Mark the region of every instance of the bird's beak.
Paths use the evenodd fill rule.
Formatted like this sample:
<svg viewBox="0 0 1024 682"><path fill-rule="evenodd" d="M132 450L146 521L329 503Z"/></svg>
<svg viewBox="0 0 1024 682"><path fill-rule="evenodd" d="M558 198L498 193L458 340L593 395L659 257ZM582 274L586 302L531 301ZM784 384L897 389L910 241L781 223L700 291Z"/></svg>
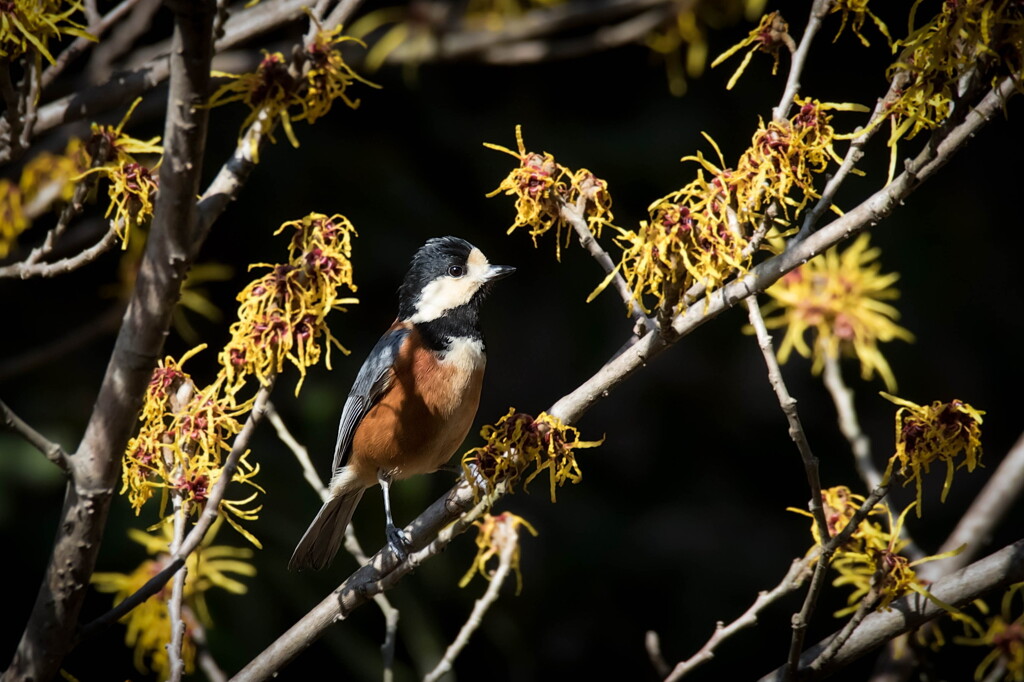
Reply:
<svg viewBox="0 0 1024 682"><path fill-rule="evenodd" d="M504 278L512 274L516 271L516 268L512 266L498 265L489 265L487 273L485 277L485 281L490 282L496 281Z"/></svg>

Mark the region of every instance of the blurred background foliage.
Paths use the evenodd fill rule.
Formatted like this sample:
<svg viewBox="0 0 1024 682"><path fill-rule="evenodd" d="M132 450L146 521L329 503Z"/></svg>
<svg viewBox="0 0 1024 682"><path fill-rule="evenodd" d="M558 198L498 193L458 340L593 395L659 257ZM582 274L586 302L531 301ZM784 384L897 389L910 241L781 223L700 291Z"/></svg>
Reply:
<svg viewBox="0 0 1024 682"><path fill-rule="evenodd" d="M678 159L709 147L700 132L716 139L728 161L737 158L782 92L788 57L773 78L770 57L757 54L734 90L724 90L735 62L688 79L685 96L672 95L663 60L642 44L536 64L497 66L467 61L384 67L367 76L382 88L356 87L359 109L338 107L314 126L297 124L298 150L280 134L237 200L217 222L198 262L229 265L233 275L201 285L225 318L216 322L186 311L189 326L214 350L223 345L250 262L276 262L287 252L285 238L271 235L280 224L314 211L345 214L359 230L353 257L360 304L329 319L332 331L353 354L312 368L297 399L292 371L278 385L274 405L326 477L342 403L363 358L396 314L396 290L413 250L429 237L450 233L469 239L497 263L517 266L517 275L497 286L482 315L490 362L477 424L492 423L511 406L536 415L588 377L628 338L629 320L611 291L584 303L603 273L575 243L556 261L550 235L534 250L526 233L504 234L513 217L511 198L484 198L507 173L510 157L483 148L483 141L514 146L514 125L522 124L527 146L573 168L585 166L609 182L617 224L633 228L653 200L685 184L696 170ZM753 338L740 333L747 318L735 309L681 341L595 406L579 423L583 438L607 437L603 446L579 454L585 478L550 502L542 483L497 504L530 520L540 536L523 538L523 593L507 588L456 665L460 679L515 680L657 677L644 651L644 633L655 629L669 661L688 657L702 645L718 620L731 621L811 545L806 520L784 508L807 505L807 484ZM926 515L907 524L926 552L935 550L1020 431L1024 289L1018 266L1024 246L1017 156L1024 145L1019 102L1010 101L1006 118L997 118L933 180L871 232L885 271L900 272L902 322L918 340L883 347L899 383L899 395L920 403L958 398L986 411L983 470L957 478L945 506L938 504L941 475L926 482ZM0 394L20 416L69 450L76 448L114 339L110 317L122 253L114 251L82 270L56 279L0 282L6 331L0 336ZM323 574L291 574L284 569L292 549L319 503L290 453L265 423L252 442L266 494L260 520L247 527L263 542L246 597L210 593L212 650L226 671L238 670L357 567L344 552ZM53 535L64 483L57 470L19 439L0 432L0 531L7 548L8 596L1 655L8 660L34 598ZM405 681L433 666L484 589L482 580L456 587L476 551L469 532L388 595L401 611L396 678ZM890 54L883 38L868 27L869 49L848 31L832 43L840 18L832 15L814 46L800 93L825 101L873 104L885 91ZM282 680L332 676L379 680L383 617L369 604L332 629L281 673ZM820 465L823 486L845 484L863 493L827 393L798 356L783 367ZM793 595L762 614L759 626L728 641L693 680L752 679L783 663L799 598ZM142 679L118 625L68 658L66 670L80 680ZM878 396L882 381L862 382L855 361L842 365L879 463L891 454L894 407ZM97 570L126 572L146 557L125 531L157 522L151 508L136 519L125 499L116 500ZM395 486L396 521L407 522L452 484L454 475L441 472ZM888 156L883 139L874 139L862 164L867 176L848 180L836 203L849 208L883 184ZM212 112L207 181L232 150L245 109L228 107ZM380 493L374 489L356 514L354 527L367 550L382 545ZM757 23L736 14L706 34L710 59L738 41ZM945 679L966 679L984 652L949 649L934 658ZM845 593L827 589L806 641L813 643L840 625L830 614L845 604ZM160 106L144 106L131 124L136 138L161 133ZM876 3L894 35L903 35L909 2ZM1018 537L1024 510L1019 502L990 546L995 550ZM797 38L806 19L807 2L767 3L782 12ZM199 381L213 378L216 352L210 349L189 362ZM108 595L92 594L85 608L86 621L110 607ZM178 356L194 344L172 332L165 353ZM873 665L870 657L839 677L864 680ZM838 112L833 125L848 132L864 118ZM32 354L58 341L70 347L34 363ZM914 498L910 488L893 491L896 509ZM229 528L218 543L245 544ZM162 9L153 19L154 32L169 18ZM475 429L465 448L481 443Z"/></svg>

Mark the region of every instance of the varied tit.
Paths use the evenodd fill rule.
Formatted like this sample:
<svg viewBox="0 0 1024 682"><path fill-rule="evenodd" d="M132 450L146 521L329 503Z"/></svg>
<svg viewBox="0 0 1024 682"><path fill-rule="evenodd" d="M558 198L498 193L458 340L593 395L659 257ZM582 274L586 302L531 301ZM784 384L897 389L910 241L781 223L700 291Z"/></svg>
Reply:
<svg viewBox="0 0 1024 682"><path fill-rule="evenodd" d="M431 239L416 252L399 291L399 317L377 343L359 371L342 411L329 488L329 497L298 544L289 563L289 569L321 569L330 563L341 545L355 508L366 489L380 482L383 491L387 540L397 556L404 558L409 540L393 523L390 501L390 483L413 475L432 472L444 465L465 439L477 412L485 364L484 345L478 322L479 307L494 282L513 273L516 268L490 264L482 252L463 239L449 236Z"/></svg>

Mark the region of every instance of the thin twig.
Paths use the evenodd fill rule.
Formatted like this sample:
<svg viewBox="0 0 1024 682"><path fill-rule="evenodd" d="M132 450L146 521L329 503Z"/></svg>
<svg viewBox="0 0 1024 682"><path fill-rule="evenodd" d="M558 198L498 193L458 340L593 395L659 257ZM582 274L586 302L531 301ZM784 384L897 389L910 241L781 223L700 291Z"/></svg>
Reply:
<svg viewBox="0 0 1024 682"><path fill-rule="evenodd" d="M560 205L560 214L575 230L580 243L597 262L606 274L612 276L611 285L625 304L628 312L634 321L634 333L638 336L642 336L655 327L654 322L644 314L616 265L591 232L584 217L586 203L589 199L583 193L575 206L563 201Z"/></svg>
<svg viewBox="0 0 1024 682"><path fill-rule="evenodd" d="M498 567L490 578L490 584L482 597L476 600L472 611L457 636L433 670L423 677L423 682L435 682L451 671L455 660L468 643L473 633L478 629L487 610L498 598L499 592L512 567L512 560L518 545L518 535L514 519L509 517L495 529L495 542L501 544Z"/></svg>
<svg viewBox="0 0 1024 682"><path fill-rule="evenodd" d="M266 414L278 437L289 449L299 462L305 480L313 487L321 501L326 501L328 494L327 488L322 481L311 461L307 448L297 441L285 424L273 403L268 400Z"/></svg>
<svg viewBox="0 0 1024 682"><path fill-rule="evenodd" d="M880 578L876 575L868 592L861 600L856 611L814 661L807 667L811 670L817 670L829 664L841 648L845 644L867 616L874 611L879 601L879 591L875 583Z"/></svg>
<svg viewBox="0 0 1024 682"><path fill-rule="evenodd" d="M55 63L46 68L42 74L40 84L43 91L62 73L69 63L75 59L90 46L97 45L96 41L81 37L78 37L56 57ZM91 22L88 28L89 34L98 39L115 23L127 14L139 0L124 0L96 22Z"/></svg>
<svg viewBox="0 0 1024 682"><path fill-rule="evenodd" d="M200 668L206 676L209 682L227 682L228 677L212 655L209 649L206 631L202 624L186 605L184 615L188 619L190 630L190 636L196 647L197 660Z"/></svg>
<svg viewBox="0 0 1024 682"><path fill-rule="evenodd" d="M771 591L761 591L748 609L736 619L727 625L721 622L718 623L713 634L703 646L690 658L677 664L673 669L667 670L663 675L665 682L673 682L680 679L702 664L709 661L714 657L716 648L724 641L743 629L755 626L760 612L783 597L799 588L806 578L808 567L806 559L796 559L792 563L788 571L781 581Z"/></svg>
<svg viewBox="0 0 1024 682"><path fill-rule="evenodd" d="M48 278L66 274L91 263L112 248L119 238L118 231L112 221L111 226L99 241L92 246L70 257L49 263L31 262L27 261L14 263L0 268L0 278L15 278L26 279L36 277Z"/></svg>
<svg viewBox="0 0 1024 682"><path fill-rule="evenodd" d="M830 535L822 503L821 487L817 459L812 453L800 420L796 405L786 386L767 330L755 295L746 299L749 320L754 330L768 369L769 380L788 421L790 436L797 446L803 463L811 494L809 506L822 543ZM792 635L790 647L790 661L795 665L803 646L804 637L822 587L827 566L823 554L815 568L810 586L801 609L792 619Z"/></svg>
<svg viewBox="0 0 1024 682"><path fill-rule="evenodd" d="M169 672L168 676L169 682L180 682L184 671L184 663L182 652L185 634L185 626L183 611L184 592L188 571L186 561L174 575L170 597L167 603L171 634L170 642L165 645L168 658ZM173 496L174 511L173 516L173 535L169 550L172 556L179 553L185 534L187 515L187 503L177 491Z"/></svg>
<svg viewBox="0 0 1024 682"><path fill-rule="evenodd" d="M2 422L4 426L18 434L27 442L37 449L64 472L69 473L68 455L60 445L48 439L17 416L5 402L0 399L0 413L3 417Z"/></svg>
<svg viewBox="0 0 1024 682"><path fill-rule="evenodd" d="M800 87L800 79L810 51L811 43L819 30L823 19L829 10L832 0L815 0L810 12L809 18L799 45L793 54L790 69L782 96L778 105L773 111L773 119L778 122L787 118L788 111Z"/></svg>
<svg viewBox="0 0 1024 682"><path fill-rule="evenodd" d="M819 537L828 537L828 526L821 500L821 486L818 471L818 460L811 449L801 422L797 408L797 401L791 396L786 385L772 345L772 338L766 329L759 305L754 295L745 299L749 319L753 328L766 365L770 382L789 425L789 435L796 445L803 463L811 494L809 508L819 532Z"/></svg>
<svg viewBox="0 0 1024 682"><path fill-rule="evenodd" d="M839 428L850 445L856 467L861 479L870 490L880 484L882 476L872 460L870 440L861 428L854 403L854 393L844 382L838 357L826 356L823 376L823 382L832 397L837 413Z"/></svg>

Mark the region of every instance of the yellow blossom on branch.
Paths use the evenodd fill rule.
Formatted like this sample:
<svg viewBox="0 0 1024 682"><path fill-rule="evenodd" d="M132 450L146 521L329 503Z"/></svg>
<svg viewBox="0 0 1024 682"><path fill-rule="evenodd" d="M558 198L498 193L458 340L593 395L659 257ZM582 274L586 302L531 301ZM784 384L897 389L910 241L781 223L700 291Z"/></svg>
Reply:
<svg viewBox="0 0 1024 682"><path fill-rule="evenodd" d="M922 594L957 617L966 618L955 608L938 600L926 590L925 582L917 577L914 567L922 563L952 556L962 551L962 547L953 551L912 561L900 554L909 542L901 538L904 520L907 514L917 503L911 503L894 523L888 506L879 502L859 524L847 541L836 549L830 566L838 573L832 584L837 587L846 586L853 588L847 599L848 606L836 612L835 617L843 617L859 609L864 599L870 599L868 606L874 610L888 609L892 601L912 591ZM842 531L865 501L864 497L853 493L844 485L822 490L822 501L831 537ZM811 531L816 544L807 552L810 557L822 543L816 525L812 523ZM882 514L888 517L888 531L871 519ZM791 507L789 510L813 518L809 512Z"/></svg>
<svg viewBox="0 0 1024 682"><path fill-rule="evenodd" d="M717 143L706 135L718 158L716 164L700 153L682 159L699 165L695 179L682 188L652 203L648 209L650 220L641 222L639 230L618 229L617 241L623 249L620 269L637 302L643 304L644 297L654 297L656 306L678 302L678 292L700 283L709 294L733 276L742 276L749 268L754 254L753 235L782 236L767 213L769 206L778 206L786 218L795 218L818 194L814 185L815 178L827 169L830 162L840 160L832 147L835 136L829 111L859 109L858 105L823 103L812 98L795 98L798 110L790 119L760 124L748 148L733 167L727 167ZM607 278L598 291L611 280Z"/></svg>
<svg viewBox="0 0 1024 682"><path fill-rule="evenodd" d="M772 74L776 75L779 62L779 53L782 47L786 47L791 53L796 51L796 45L788 31L788 25L779 12L775 11L764 15L761 19L758 26L749 33L747 37L718 56L711 64L712 68L717 66L744 48L749 48L740 65L727 83L726 88L731 90L748 65L754 53L759 51L770 54L774 58Z"/></svg>
<svg viewBox="0 0 1024 682"><path fill-rule="evenodd" d="M122 494L126 493L137 515L156 490L161 492L160 516L164 514L168 493L172 491L183 501L188 512L199 511L206 503L211 489L221 477L224 453L231 451L231 441L243 427L239 418L251 409L252 400L238 404L233 395L225 395L223 388L223 374L210 386L202 390L197 389L190 375L181 370L185 361L203 349L205 344L185 354L179 362L169 356L158 365L146 390L139 433L127 444L122 471ZM244 520L254 520L260 508L246 507L256 496L244 500L220 502L224 517L247 539L259 548L260 542L241 526L232 515ZM244 455L232 480L262 491L253 479L259 470L258 466L251 466Z"/></svg>
<svg viewBox="0 0 1024 682"><path fill-rule="evenodd" d="M474 523L479 529L476 540L477 554L470 568L459 582L459 587L465 587L477 573L490 581L491 575L488 565L492 558L498 557L507 549L509 544L513 545L510 563L511 568L515 571L517 579L517 596L522 590L522 578L520 570L520 559L519 528L523 527L535 537L539 534L531 524L521 517L512 513L506 512L495 516L488 513Z"/></svg>
<svg viewBox="0 0 1024 682"><path fill-rule="evenodd" d="M344 353L348 352L331 333L324 320L330 311L358 301L353 298L339 298L339 288L343 286L354 292L357 288L352 278L351 239L357 232L345 216L312 213L301 219L284 223L275 234L289 229L293 231L289 249L289 262L277 265L259 264L250 267L269 268L270 272L248 284L237 297L240 302L238 319L230 328L231 338L220 355L220 361L226 372L228 394L234 394L252 374L262 384L283 370L285 362L293 364L301 374L295 393L300 390L306 368L317 363L321 355L320 336L325 334L327 341L327 367L330 368L330 351L332 344Z"/></svg>
<svg viewBox="0 0 1024 682"><path fill-rule="evenodd" d="M835 0L830 9L830 15L841 11L842 17L840 26L836 34L835 39L839 37L849 22L850 28L864 46L870 46L869 42L863 34L861 30L869 18L891 45L892 41L887 25L868 8L869 0Z"/></svg>
<svg viewBox="0 0 1024 682"><path fill-rule="evenodd" d="M51 39L59 39L63 36L72 36L95 40L85 29L85 25L72 17L80 12L84 13L83 4L77 0L7 0L0 9L0 58L9 63L25 53L34 50L52 64L56 62L49 50L48 44Z"/></svg>
<svg viewBox="0 0 1024 682"><path fill-rule="evenodd" d="M462 465L466 478L487 492L493 491L499 483L504 483L513 491L517 482L525 476L524 489L536 477L545 470L549 475L551 501L556 502L556 488L567 482L578 483L583 476L573 452L577 448L587 448L599 446L604 441L582 441L576 428L565 425L556 417L543 412L536 418L511 408L496 424L484 426L480 432L487 444L468 451L462 458ZM525 473L533 466L532 472Z"/></svg>
<svg viewBox="0 0 1024 682"><path fill-rule="evenodd" d="M89 168L75 180L94 174L109 180L108 195L111 200L105 215L120 232L122 247L126 249L132 230L152 218L157 187L157 177L154 173L159 161L151 168L140 163L135 157L141 154L153 154L162 155L164 149L158 144L160 137L154 137L148 140L139 140L124 133L124 127L142 98L137 98L117 126L92 125L92 134L84 146L89 158Z"/></svg>
<svg viewBox="0 0 1024 682"><path fill-rule="evenodd" d="M361 42L354 38L340 35L341 26L328 30L319 30L313 40L291 65L280 52L264 52L264 58L254 73L236 74L214 71L212 76L229 79L227 83L218 88L210 97L207 106L214 107L237 101L244 102L251 110L242 124L239 138L251 124L259 122L260 132L274 142L273 130L280 123L291 145L298 147L299 143L292 127L292 121L306 121L311 123L329 112L334 101L340 98L349 108L356 109L360 102L348 94L349 88L355 80L372 87L380 87L357 75L344 60L339 49L340 44L349 41ZM258 162L258 145L254 142L250 149L253 159Z"/></svg>
<svg viewBox="0 0 1024 682"><path fill-rule="evenodd" d="M981 661L975 671L974 679L978 681L991 679L990 673L998 662L1005 668L1005 675L1000 679L1024 682L1024 582L1013 584L1002 596L1000 612L986 618L986 627L965 628L969 632L963 636L954 637L954 642L960 645L990 647L991 651Z"/></svg>
<svg viewBox="0 0 1024 682"><path fill-rule="evenodd" d="M939 13L918 27L914 27L916 12L923 2L916 0L910 12L909 36L894 42L894 48L900 55L887 71L887 77L893 79L902 73L907 81L887 104L891 130L888 143L891 148L889 174L890 181L896 170L898 141L911 139L921 131L934 130L952 114L955 105L961 98L966 76L973 73L978 83L995 82L1007 76L1018 78L1024 67L1024 12L1015 0L966 0L939 3Z"/></svg>
<svg viewBox="0 0 1024 682"><path fill-rule="evenodd" d="M893 286L900 276L895 273L882 274L878 248L869 248L869 235L865 233L841 253L836 247L785 275L765 292L773 299L765 306L766 326L771 329L785 327L785 333L778 352L779 361L785 363L793 350L805 357L813 358L812 372L819 374L824 367L826 358L836 358L846 351L859 358L862 377L867 381L877 372L891 391L895 389L896 381L889 364L879 349L879 343L895 340L913 341L913 335L895 322L900 318L898 310L884 301L898 297L899 293ZM806 336L809 331L813 335L809 344Z"/></svg>
<svg viewBox="0 0 1024 682"><path fill-rule="evenodd" d="M248 587L233 576L253 576L257 572L250 562L253 553L250 549L211 544L220 525L218 520L204 539L201 546L186 559L186 579L184 587L184 609L185 635L182 652L186 673L194 672L196 650L192 635L198 625L208 626L212 624L205 597L206 592L216 587L235 594L244 594ZM171 640L171 621L167 605L171 589L167 587L141 604L120 619L127 627L125 643L134 649L134 664L141 674L153 670L162 679L168 679L169 665L166 646ZM172 526L169 520L161 523L158 534L150 534L137 530L129 530L129 536L144 547L154 558L144 561L132 573L96 572L91 579L99 592L113 593L115 606L134 593L164 568L168 560Z"/></svg>
<svg viewBox="0 0 1024 682"><path fill-rule="evenodd" d="M897 405L895 431L896 451L889 461L883 480L887 483L895 470L904 480L904 485L912 480L916 483L916 497L920 516L923 474L929 472L931 464L937 461L945 461L947 470L940 499L944 502L951 486L954 473L957 468L966 467L970 473L980 464L982 453L980 437L983 412L959 400L947 402L935 401L929 405L923 406L882 392L883 397Z"/></svg>
<svg viewBox="0 0 1024 682"><path fill-rule="evenodd" d="M550 153L527 152L520 125L516 125L517 152L497 144L483 143L486 147L509 154L519 160L519 165L511 171L495 190L485 196L492 197L501 193L515 197L516 218L508 231L509 235L519 227L527 227L536 247L538 237L555 227L556 237L556 256L559 260L563 241L563 228L565 228L564 244L568 246L572 232L562 211L564 205L580 208L591 233L599 237L602 227L614 219L611 209L611 197L605 182L586 169L573 171L557 163Z"/></svg>

